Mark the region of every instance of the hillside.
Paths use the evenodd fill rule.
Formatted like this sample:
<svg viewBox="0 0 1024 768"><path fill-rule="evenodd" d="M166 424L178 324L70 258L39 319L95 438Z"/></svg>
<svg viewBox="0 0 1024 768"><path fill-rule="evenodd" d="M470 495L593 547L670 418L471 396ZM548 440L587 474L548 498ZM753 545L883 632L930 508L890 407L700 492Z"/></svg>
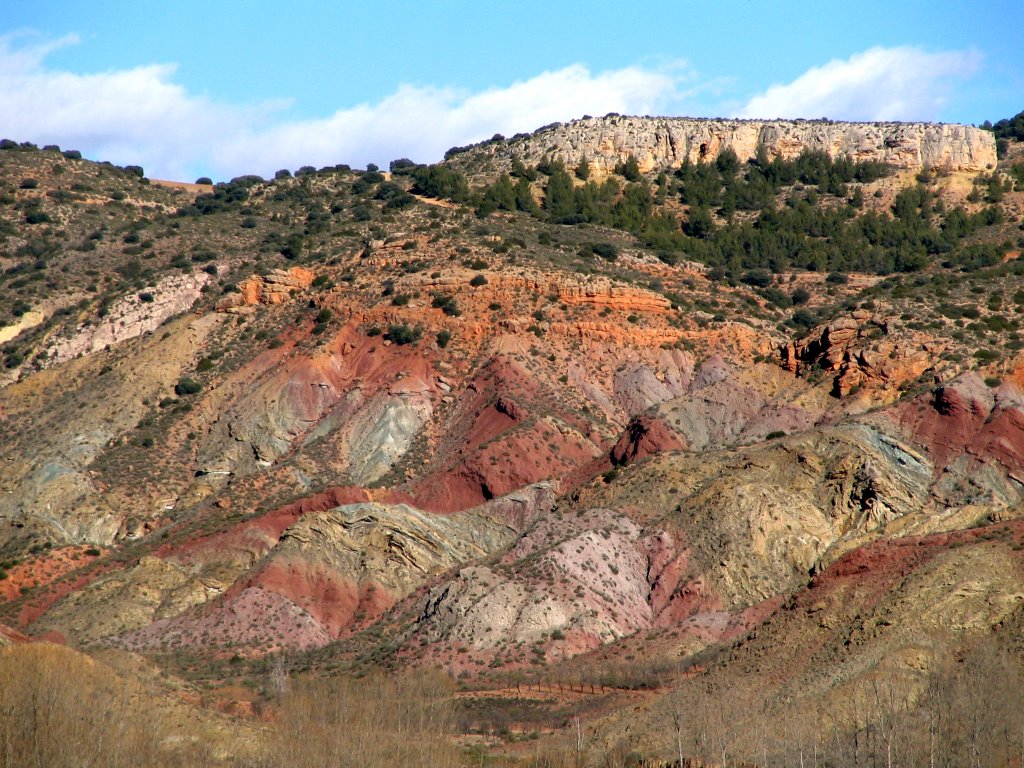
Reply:
<svg viewBox="0 0 1024 768"><path fill-rule="evenodd" d="M830 730L830 751L904 732L965 705L988 675L1020 675L1024 571L1024 356L1019 314L1024 303L1024 154L1012 139L998 161L994 134L965 126L726 121L605 116L455 150L437 167L396 159L389 172L340 165L207 185L164 182L55 148L0 143L0 336L4 366L0 387L0 624L16 650L45 639L124 666L124 676L156 669L207 735L210 764L225 764L236 740L274 751L251 730L297 718L355 675L390 673L443 725L436 760L462 760L451 746L482 748L496 764L539 764L526 738L552 759L602 761L631 752L646 758L782 759ZM1020 734L1019 706L985 712L985 728ZM993 766L1020 747L1016 738L984 747ZM779 729L811 712L831 720L799 733ZM956 701L924 695L951 680L965 693ZM965 754L958 726L949 730L946 755ZM984 675L955 671L975 658ZM915 760L929 745L905 741ZM701 701L682 719L680 701Z"/></svg>

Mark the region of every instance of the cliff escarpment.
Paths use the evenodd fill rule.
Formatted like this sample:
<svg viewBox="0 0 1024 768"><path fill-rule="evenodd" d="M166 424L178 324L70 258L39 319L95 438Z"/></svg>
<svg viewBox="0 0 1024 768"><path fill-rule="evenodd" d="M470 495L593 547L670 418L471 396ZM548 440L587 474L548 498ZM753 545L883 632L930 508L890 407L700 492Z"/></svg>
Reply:
<svg viewBox="0 0 1024 768"><path fill-rule="evenodd" d="M472 173L477 161L487 157L498 165L511 165L514 158L530 166L548 157L574 168L585 158L594 172L609 172L631 155L635 157L642 172L672 169L685 162L713 161L723 151L731 148L742 161L754 158L762 146L770 158L792 159L805 150L823 151L833 158L845 156L856 161L877 161L913 171L921 168L974 172L995 168L997 158L993 133L967 125L889 122L855 123L824 120L754 120L619 116L614 114L598 118L589 117L543 128L530 135L520 134L507 141L491 141L449 156L452 164Z"/></svg>

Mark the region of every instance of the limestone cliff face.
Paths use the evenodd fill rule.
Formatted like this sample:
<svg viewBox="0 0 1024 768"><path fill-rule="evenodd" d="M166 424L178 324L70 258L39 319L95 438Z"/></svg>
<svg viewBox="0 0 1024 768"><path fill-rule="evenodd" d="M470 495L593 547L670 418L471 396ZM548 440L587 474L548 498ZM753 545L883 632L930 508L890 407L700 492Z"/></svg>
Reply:
<svg viewBox="0 0 1024 768"><path fill-rule="evenodd" d="M518 136L508 141L486 143L468 152L455 155L451 162L473 172L473 158L489 155L501 166L516 158L530 165L550 156L574 167L586 156L593 172L608 172L632 153L643 172L671 169L685 161L696 162L713 160L724 150L731 147L742 161L753 158L762 145L770 157L795 158L803 149L824 151L833 157L847 156L857 161L879 161L905 169L935 168L944 170L977 172L996 165L995 137L991 132L965 125L891 122L854 123L819 120L739 120L657 117L632 117L612 115L600 118L586 118L541 129L530 136Z"/></svg>

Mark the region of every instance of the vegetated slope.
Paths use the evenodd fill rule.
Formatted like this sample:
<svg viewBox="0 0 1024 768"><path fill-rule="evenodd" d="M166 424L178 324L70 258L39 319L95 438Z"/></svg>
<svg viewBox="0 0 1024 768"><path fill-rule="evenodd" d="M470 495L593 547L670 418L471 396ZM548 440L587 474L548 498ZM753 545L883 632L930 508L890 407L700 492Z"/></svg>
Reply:
<svg viewBox="0 0 1024 768"><path fill-rule="evenodd" d="M829 588L860 556L868 595L876 552L911 551L893 537L918 536L951 585L969 569L944 532L1018 518L1024 466L1019 310L1024 303L1024 271L1018 265L1022 197L1012 150L999 168L928 161L933 150L832 157L849 144L831 127L799 122L759 149L665 155L655 167L632 150L659 140L642 120L608 118L570 126L566 141L589 161L550 148L554 129L465 151L439 167L395 162L393 175L337 167L195 187L168 186L66 153L15 146L1 150L5 383L0 400L3 621L17 630L94 647L117 646L150 653L172 667L225 674L220 661L288 650L300 666L437 665L468 678L571 674L575 664L666 664L667 674L754 630L766 656L788 643L781 676L811 675L820 700L842 699L844 683L870 674L885 653L855 644L840 645L811 674L791 640L795 601ZM888 126L879 134L962 142L935 156L987 158L987 136L965 129ZM963 610L1014 602L1011 571L985 565L994 586L963 594ZM907 570L890 622L909 621L931 586L916 586ZM963 642L1013 614L1008 606L964 626ZM851 622L840 599L824 601L820 620L838 628ZM710 679L728 681L748 660L718 655ZM589 137L615 128L632 141L590 151ZM942 654L913 657L926 668Z"/></svg>

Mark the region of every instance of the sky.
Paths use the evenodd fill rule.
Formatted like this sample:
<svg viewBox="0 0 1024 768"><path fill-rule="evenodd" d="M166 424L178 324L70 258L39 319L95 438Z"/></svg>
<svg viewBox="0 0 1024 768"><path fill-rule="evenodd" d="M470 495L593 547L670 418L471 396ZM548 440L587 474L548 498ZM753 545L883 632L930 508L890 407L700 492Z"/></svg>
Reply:
<svg viewBox="0 0 1024 768"><path fill-rule="evenodd" d="M101 0L5 0L0 22L0 137L77 149L88 158L142 166L149 177L191 181L203 175L220 182L248 172L270 177L278 169L346 163L358 168L406 157L418 162L438 162L447 148L534 129L552 122L611 112L673 116L937 121L978 124L1024 111L1024 2L1020 0L845 0L758 0L518 1L514 3L453 0L321 0Z"/></svg>

